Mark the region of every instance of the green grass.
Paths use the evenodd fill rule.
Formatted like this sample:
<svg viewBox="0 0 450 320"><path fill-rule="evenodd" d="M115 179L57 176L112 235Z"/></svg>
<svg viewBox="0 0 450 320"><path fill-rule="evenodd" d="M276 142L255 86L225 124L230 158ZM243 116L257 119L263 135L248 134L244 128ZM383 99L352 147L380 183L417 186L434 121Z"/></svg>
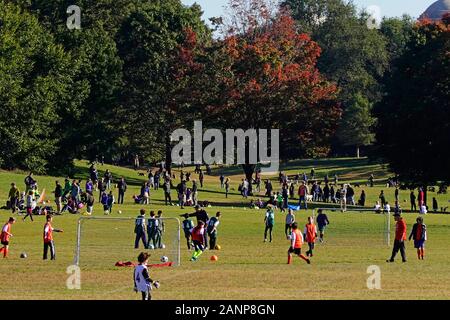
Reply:
<svg viewBox="0 0 450 320"><path fill-rule="evenodd" d="M383 217L377 214L328 212L331 224L327 230L325 245L317 244L312 265L307 265L296 257L293 265L286 265L286 252L289 244L284 235L284 214L277 212L273 243L263 243L263 222L264 210L245 209L249 200L244 201L236 190L242 174L238 168L213 169L213 176L206 176L205 188L199 192L200 200L209 200L214 206L207 211L211 215L220 210L223 215L219 229L219 240L222 250L213 252L220 258L217 262L208 261L212 252L206 251L197 263L189 262L190 253L182 240L181 267L151 269L151 276L161 281L162 287L154 293L155 299L447 299L450 295L449 248L450 232L450 215L426 215L425 220L429 230L429 240L426 246L426 261L417 261L412 243L407 244L408 263L387 264L385 260L390 256L390 249L383 244ZM120 221L113 226L110 222L90 222L85 225L81 258L81 290L67 290L66 285L66 268L73 263L78 215L55 216L53 227L64 229L64 233L55 234L57 261L42 261L42 232L44 217L35 217L35 222L19 220L14 226L9 259L0 259L0 289L5 299L140 299L139 295L133 293L131 279L132 269L113 267L117 260L135 260L140 250L133 250L133 228ZM377 199L380 190L384 189L388 201L393 202L394 191L382 185L389 174L383 164L371 163L366 159L294 160L281 169L291 174L308 172L314 166L318 176L339 174L340 180L365 182L372 171L379 182L374 188L363 187L367 194L367 205L371 207ZM139 191L139 184L145 180L133 170L104 165L98 167L103 173L108 167L116 177L124 176L131 184L123 206L115 205L112 216L117 217L120 209L123 217L135 217L141 206L133 204L131 196ZM10 183L15 180L22 189L25 174L21 172L0 172L0 205L5 202ZM162 190L152 192L150 210L162 209L166 217L175 217L186 211L174 206L164 207ZM377 264L381 269L382 290L370 290L366 288L367 268ZM220 189L218 178L220 170L232 175L232 194L226 200ZM63 178L37 176L40 189L53 190L55 179L63 180ZM77 178L87 178L87 162L77 160ZM449 196L429 193L430 198L436 196L441 206L448 206ZM313 210L296 212L297 221L304 223ZM409 191L401 191L400 198L405 207L409 206ZM417 214L406 213L409 232ZM0 222L4 223L10 215L8 211L0 210ZM101 205L95 204L94 216L103 216ZM152 262L157 261L162 253L156 250L152 252ZM28 253L28 259L20 259L19 254L24 251ZM200 286L201 290L190 290L194 282ZM52 194L47 191L47 198L52 200ZM361 190L356 188L357 196Z"/></svg>

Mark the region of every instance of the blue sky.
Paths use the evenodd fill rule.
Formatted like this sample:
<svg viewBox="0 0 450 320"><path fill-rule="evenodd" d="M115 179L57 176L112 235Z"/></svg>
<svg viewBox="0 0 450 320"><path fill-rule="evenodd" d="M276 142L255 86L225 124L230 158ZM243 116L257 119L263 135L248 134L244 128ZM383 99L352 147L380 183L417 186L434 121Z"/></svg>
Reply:
<svg viewBox="0 0 450 320"><path fill-rule="evenodd" d="M413 17L417 17L426 10L428 6L435 2L435 0L352 0L360 8L367 8L374 5L380 7L382 16L392 17L396 16L400 16L405 12ZM190 5L196 2L203 8L204 13L204 17L207 22L209 17L222 15L224 12L223 8L228 2L228 0L182 0L183 3Z"/></svg>

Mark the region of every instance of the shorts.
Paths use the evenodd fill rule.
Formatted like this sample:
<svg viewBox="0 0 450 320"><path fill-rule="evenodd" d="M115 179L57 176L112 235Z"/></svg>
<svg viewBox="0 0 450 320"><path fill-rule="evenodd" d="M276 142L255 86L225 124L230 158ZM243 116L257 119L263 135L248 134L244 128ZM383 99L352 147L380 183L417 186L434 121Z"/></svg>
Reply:
<svg viewBox="0 0 450 320"><path fill-rule="evenodd" d="M1 244L5 246L8 246L9 245L9 241L1 241Z"/></svg>
<svg viewBox="0 0 450 320"><path fill-rule="evenodd" d="M414 248L421 248L425 247L425 240L414 240Z"/></svg>
<svg viewBox="0 0 450 320"><path fill-rule="evenodd" d="M34 210L30 207L27 207L26 210L27 214L31 215L33 211Z"/></svg>
<svg viewBox="0 0 450 320"><path fill-rule="evenodd" d="M308 242L308 245L311 250L314 249L315 245L315 243L313 242Z"/></svg>
<svg viewBox="0 0 450 320"><path fill-rule="evenodd" d="M205 250L204 245L200 242L196 240L194 240L193 243L195 250L199 250L203 251Z"/></svg>
<svg viewBox="0 0 450 320"><path fill-rule="evenodd" d="M318 226L318 228L319 232L324 232L326 228L326 225L322 226Z"/></svg>
<svg viewBox="0 0 450 320"><path fill-rule="evenodd" d="M301 248L294 248L290 247L288 251L289 254L293 253L297 255L300 255L301 253Z"/></svg>

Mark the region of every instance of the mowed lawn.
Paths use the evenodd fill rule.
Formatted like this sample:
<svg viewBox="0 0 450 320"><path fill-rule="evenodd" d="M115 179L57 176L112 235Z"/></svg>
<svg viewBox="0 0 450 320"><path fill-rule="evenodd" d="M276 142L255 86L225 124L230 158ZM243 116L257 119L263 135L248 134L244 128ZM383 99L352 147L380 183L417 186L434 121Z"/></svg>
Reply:
<svg viewBox="0 0 450 320"><path fill-rule="evenodd" d="M214 205L206 209L211 217L217 210L222 212L218 241L223 250L213 252L219 258L217 262L209 261L212 251L206 251L196 263L189 261L191 252L187 251L183 235L181 243L181 267L152 268L150 276L161 281L161 288L154 291L154 299L163 299L448 299L450 295L450 215L430 214L425 216L429 239L426 245L426 260L417 261L412 242L407 243L408 263L401 263L400 256L394 264L385 263L392 249L384 244L384 216L380 214L327 212L331 223L326 232L326 243L317 244L312 264L308 265L298 258L294 258L294 265L286 265L289 244L284 235L284 214L277 211L273 243L263 243L264 210L254 210L247 208L250 199L244 201L237 191L237 185L243 175L237 168L213 168L213 176L205 176L206 183L199 193L200 200L208 200ZM110 222L106 221L87 222L83 230L81 260L81 290L70 290L66 288L67 267L73 264L78 215L65 214L54 218L53 226L65 232L55 234L57 261L42 261L42 231L45 217L35 216L35 222L18 220L13 227L9 259L0 259L0 289L5 299L140 299L140 295L133 293L132 268L118 268L114 266L116 260L134 261L142 249L134 250L133 221ZM295 160L282 169L291 174L308 172L314 166L320 179L327 172L331 178L337 172L341 181L364 183L373 171L378 184L372 188L364 187L354 189L358 197L362 188L367 192L367 205L372 206L378 197L380 190L384 190L388 201L393 204L394 189L385 187L385 179L389 174L385 166L371 163L366 159ZM112 217L135 217L142 206L133 204L132 194L138 194L139 184L146 180L131 169L104 166L97 166L102 173L108 167L115 177L125 176L130 183L124 205L114 205ZM152 192L148 211L162 209L166 217L176 217L194 209L163 205L163 190ZM25 173L0 172L0 205L5 204L10 182L15 181L23 190ZM367 285L367 268L374 265L381 267L381 290L368 290ZM39 186L47 190L47 199L53 200L54 181L61 178L36 176ZM231 194L227 200L220 189L218 176L221 171L232 178ZM87 165L85 161L77 161L79 179L87 177ZM304 225L312 210L295 212L299 224ZM440 206L448 206L449 196L429 193L429 199L436 196ZM167 222L168 233L164 240L170 250L174 224ZM405 218L408 224L408 235L418 213L406 213ZM403 207L409 208L409 190L400 192ZM2 225L12 213L0 209L0 221ZM163 253L154 249L151 262L156 264ZM94 216L103 216L101 205L95 204ZM20 252L28 253L28 259L20 259ZM192 285L198 285L202 289L192 290ZM275 190L279 185L273 176ZM176 185L180 176L176 170ZM197 175L192 173L192 178L197 179ZM175 190L171 194L175 201ZM395 222L391 219L392 229ZM312 206L320 207L321 203Z"/></svg>

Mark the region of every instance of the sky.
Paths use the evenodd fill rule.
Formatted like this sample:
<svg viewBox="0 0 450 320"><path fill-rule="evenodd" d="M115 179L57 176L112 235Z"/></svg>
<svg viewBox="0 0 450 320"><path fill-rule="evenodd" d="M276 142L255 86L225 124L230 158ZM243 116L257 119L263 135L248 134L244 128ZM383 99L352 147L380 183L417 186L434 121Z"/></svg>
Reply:
<svg viewBox="0 0 450 320"><path fill-rule="evenodd" d="M399 17L405 13L416 18L420 16L430 5L437 0L352 0L360 9L372 7L373 6L378 6L381 12L381 16L392 17ZM204 14L204 18L207 22L209 17L215 17L223 15L224 11L223 7L228 4L228 0L182 0L183 4L190 5L196 2L203 8Z"/></svg>

